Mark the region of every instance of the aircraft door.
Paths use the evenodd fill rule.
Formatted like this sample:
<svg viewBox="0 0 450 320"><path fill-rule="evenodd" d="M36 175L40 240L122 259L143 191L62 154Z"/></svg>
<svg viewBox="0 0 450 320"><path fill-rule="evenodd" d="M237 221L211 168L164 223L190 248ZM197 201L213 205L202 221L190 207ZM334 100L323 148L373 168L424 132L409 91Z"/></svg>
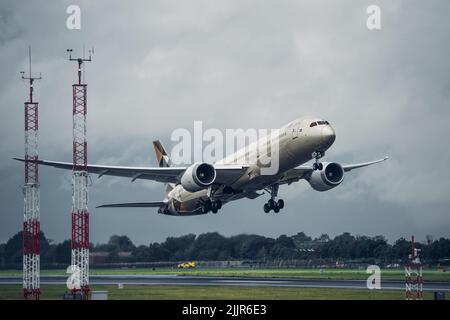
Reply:
<svg viewBox="0 0 450 320"><path fill-rule="evenodd" d="M301 124L302 123L298 122L296 123L295 123L291 130L291 135L292 139L294 139L298 138L301 133L302 133Z"/></svg>
<svg viewBox="0 0 450 320"><path fill-rule="evenodd" d="M292 139L294 139L298 138L298 128L294 126L291 131L292 133Z"/></svg>

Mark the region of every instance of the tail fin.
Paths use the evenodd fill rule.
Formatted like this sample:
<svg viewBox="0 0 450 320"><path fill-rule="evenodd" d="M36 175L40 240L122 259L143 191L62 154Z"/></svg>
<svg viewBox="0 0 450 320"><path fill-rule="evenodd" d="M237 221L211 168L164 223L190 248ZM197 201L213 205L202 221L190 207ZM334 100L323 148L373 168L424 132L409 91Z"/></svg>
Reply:
<svg viewBox="0 0 450 320"><path fill-rule="evenodd" d="M153 145L159 167L169 167L173 164L172 163L166 151L159 140L155 140L157 141L153 141ZM175 185L171 183L167 183L169 184L166 184L165 193L165 199L167 200L168 195L171 190L175 187Z"/></svg>
<svg viewBox="0 0 450 320"><path fill-rule="evenodd" d="M157 141L153 141L153 146L155 151L156 157L159 167L170 167L171 165L171 161L164 148L159 140L155 140Z"/></svg>

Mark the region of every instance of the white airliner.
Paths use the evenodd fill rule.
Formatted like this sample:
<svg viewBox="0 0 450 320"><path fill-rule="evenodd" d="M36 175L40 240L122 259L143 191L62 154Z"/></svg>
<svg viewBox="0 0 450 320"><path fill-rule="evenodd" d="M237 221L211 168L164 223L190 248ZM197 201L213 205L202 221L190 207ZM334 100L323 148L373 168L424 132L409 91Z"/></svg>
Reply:
<svg viewBox="0 0 450 320"><path fill-rule="evenodd" d="M338 186L343 182L345 172L377 163L389 159L385 157L375 161L346 165L342 165L336 162L319 162L325 153L335 141L336 136L334 130L328 121L314 117L305 117L293 121L282 127L276 135L270 137L270 148L258 148L261 139L215 163L196 163L189 166L172 166L170 159L159 141L153 142L159 167L132 167L97 165L87 165L87 172L99 174L99 178L104 175L128 177L134 181L138 178L166 183L165 197L162 201L107 204L98 207L156 207L161 214L180 216L187 216L218 212L225 203L244 198L254 199L264 194L263 190L267 191L270 196L268 202L264 204L264 210L267 214L272 210L277 213L284 207L284 200L277 199L279 186L296 182L302 179L307 180L313 189L319 191L326 191ZM270 175L261 174L263 166L260 161L248 162L248 159L259 159L265 155L260 154L261 150L273 150L277 145L279 152L279 164L277 173ZM72 163L39 160L39 164L65 169L72 170ZM311 164L305 164L312 159L316 160Z"/></svg>

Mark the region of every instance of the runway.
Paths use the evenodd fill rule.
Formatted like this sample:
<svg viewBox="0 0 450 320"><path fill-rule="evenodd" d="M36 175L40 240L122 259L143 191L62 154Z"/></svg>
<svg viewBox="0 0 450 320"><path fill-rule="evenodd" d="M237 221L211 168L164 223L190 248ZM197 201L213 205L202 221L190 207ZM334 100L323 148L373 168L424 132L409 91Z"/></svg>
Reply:
<svg viewBox="0 0 450 320"><path fill-rule="evenodd" d="M315 279L293 278L267 278L245 277L215 277L193 276L163 275L95 275L90 277L90 284L95 285L144 285L155 286L159 285L182 286L234 286L257 287L284 287L307 288L323 288L346 289L367 289L366 280L337 280ZM423 291L450 291L450 282L424 282L423 287ZM67 276L41 276L41 284L47 285L62 285L66 284ZM381 289L386 290L404 290L405 286L403 281L382 280L381 281ZM22 278L18 277L0 276L0 284L22 284Z"/></svg>

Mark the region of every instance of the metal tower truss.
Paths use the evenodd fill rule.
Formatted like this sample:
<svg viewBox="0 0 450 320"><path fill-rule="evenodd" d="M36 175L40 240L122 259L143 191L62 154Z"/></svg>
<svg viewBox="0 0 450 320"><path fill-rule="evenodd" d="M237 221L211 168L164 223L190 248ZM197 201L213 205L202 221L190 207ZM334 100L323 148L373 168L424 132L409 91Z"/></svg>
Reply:
<svg viewBox="0 0 450 320"><path fill-rule="evenodd" d="M405 286L406 300L423 300L422 268L420 264L411 263L405 267Z"/></svg>
<svg viewBox="0 0 450 320"><path fill-rule="evenodd" d="M406 300L423 300L423 286L422 267L421 262L419 256L420 249L415 248L414 235L411 242L412 246L411 254L407 257L409 258L409 263L405 267L405 296Z"/></svg>
<svg viewBox="0 0 450 320"><path fill-rule="evenodd" d="M89 232L88 189L87 154L86 118L87 112L87 85L82 83L82 65L84 61L91 61L91 58L87 59L82 58L74 59L70 56L69 61L77 61L78 65L78 83L73 85L73 163L72 186L72 242L71 246L72 250L72 266L78 274L79 284L71 291L75 294L81 292L84 299L88 299L90 289L89 284Z"/></svg>
<svg viewBox="0 0 450 320"><path fill-rule="evenodd" d="M24 159L25 173L25 183L23 188L24 198L23 246L23 295L24 299L34 299L39 300L40 296L40 208L39 185L38 160L38 103L33 101L33 88L34 80L38 80L42 77L32 77L31 70L31 46L29 49L29 76L25 77L22 71L22 79L29 80L29 101L24 103L25 129L25 155Z"/></svg>

